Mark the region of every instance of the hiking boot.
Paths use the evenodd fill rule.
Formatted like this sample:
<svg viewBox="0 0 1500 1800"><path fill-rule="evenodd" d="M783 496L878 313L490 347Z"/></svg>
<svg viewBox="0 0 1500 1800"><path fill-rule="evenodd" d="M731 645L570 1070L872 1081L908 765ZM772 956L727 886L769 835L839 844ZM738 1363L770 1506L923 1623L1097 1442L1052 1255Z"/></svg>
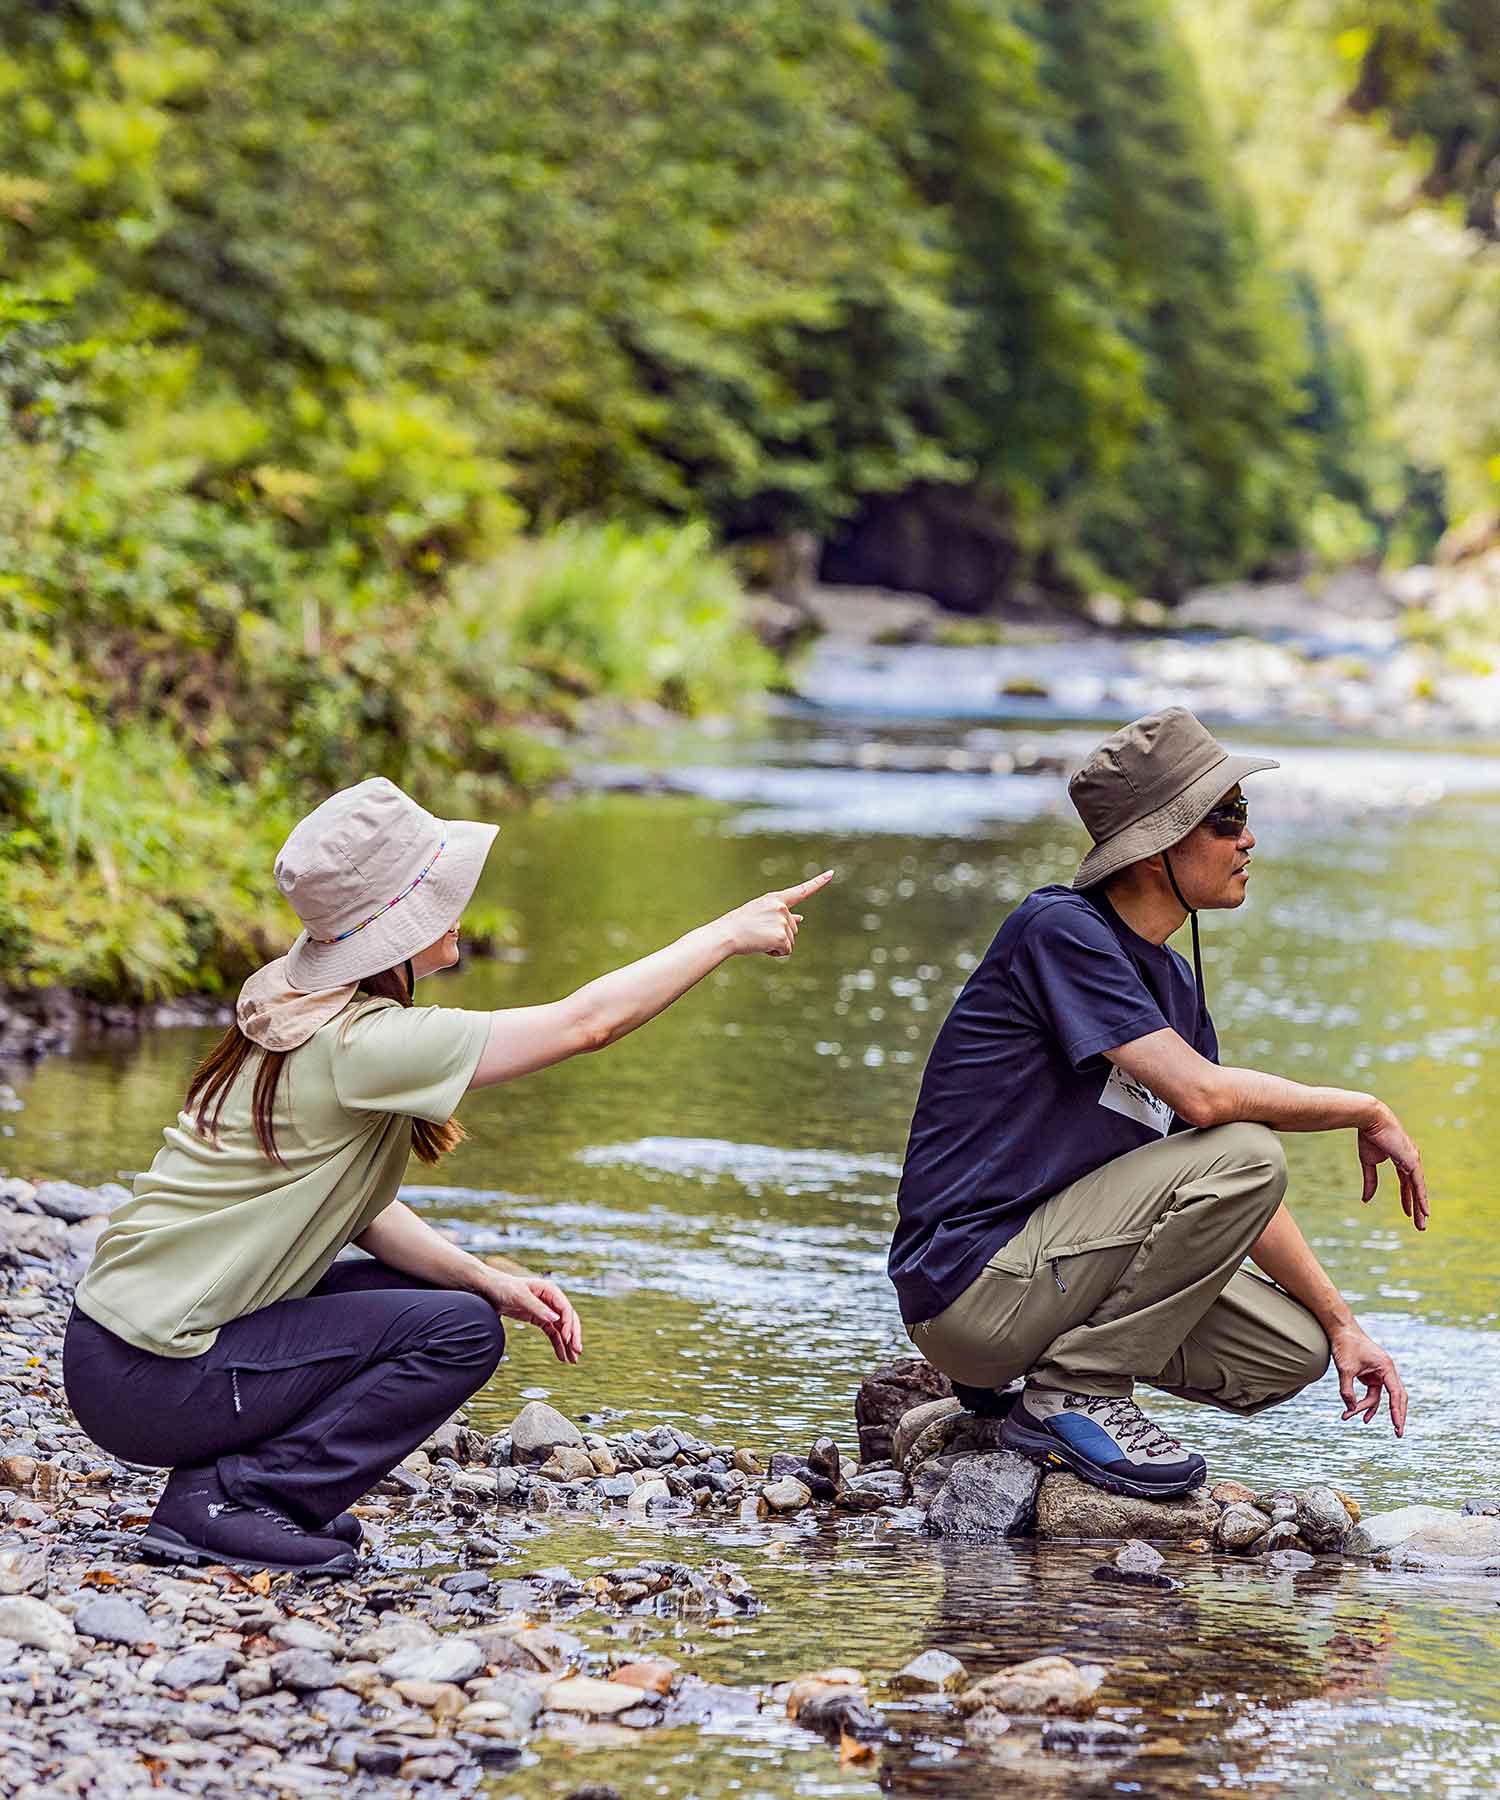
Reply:
<svg viewBox="0 0 1500 1800"><path fill-rule="evenodd" d="M1002 1419L1007 1416L1022 1392L1021 1384L1016 1382L1004 1387L978 1387L952 1382L952 1390L964 1411L986 1418Z"/></svg>
<svg viewBox="0 0 1500 1800"><path fill-rule="evenodd" d="M1110 1492L1144 1498L1176 1496L1204 1483L1207 1472L1204 1458L1187 1450L1145 1415L1130 1397L1089 1395L1027 1386L1000 1430L1003 1445L1051 1466L1069 1469L1080 1478Z"/></svg>
<svg viewBox="0 0 1500 1800"><path fill-rule="evenodd" d="M189 1564L220 1564L234 1568L338 1575L353 1572L359 1565L353 1545L337 1537L307 1532L272 1507L238 1504L224 1490L213 1467L174 1470L156 1506L140 1545L148 1556Z"/></svg>
<svg viewBox="0 0 1500 1800"><path fill-rule="evenodd" d="M363 1539L363 1529L360 1520L351 1511L343 1511L327 1522L320 1530L318 1535L335 1538L341 1542L355 1548L359 1546Z"/></svg>

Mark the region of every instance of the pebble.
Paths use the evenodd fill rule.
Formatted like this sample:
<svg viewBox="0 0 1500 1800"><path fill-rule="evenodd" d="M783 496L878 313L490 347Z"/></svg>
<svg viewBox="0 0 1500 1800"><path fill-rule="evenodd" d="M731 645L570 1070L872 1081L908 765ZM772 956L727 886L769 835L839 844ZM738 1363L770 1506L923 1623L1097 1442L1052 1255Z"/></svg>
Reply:
<svg viewBox="0 0 1500 1800"><path fill-rule="evenodd" d="M811 1503L813 1496L809 1487L792 1475L771 1482L761 1489L760 1499L764 1508L770 1513L785 1514L796 1512Z"/></svg>
<svg viewBox="0 0 1500 1800"><path fill-rule="evenodd" d="M30 1596L0 1596L0 1638L9 1638L21 1645L71 1654L77 1641L73 1623L48 1603Z"/></svg>
<svg viewBox="0 0 1500 1800"><path fill-rule="evenodd" d="M396 1651L380 1663L380 1672L390 1680L413 1679L428 1681L461 1683L476 1675L484 1665L484 1655L476 1644L463 1637L444 1637L433 1643Z"/></svg>
<svg viewBox="0 0 1500 1800"><path fill-rule="evenodd" d="M286 1649L270 1657L270 1672L277 1686L295 1692L310 1692L334 1686L338 1678L338 1671L330 1659L322 1652L305 1649Z"/></svg>
<svg viewBox="0 0 1500 1800"><path fill-rule="evenodd" d="M87 1599L74 1611L73 1624L76 1631L100 1641L132 1646L159 1641L162 1628L153 1622L139 1603L119 1595L101 1594Z"/></svg>
<svg viewBox="0 0 1500 1800"><path fill-rule="evenodd" d="M1002 1669L966 1690L958 1699L958 1708L964 1715L991 1709L1010 1715L1040 1716L1053 1714L1084 1715L1094 1711L1097 1693L1107 1672L1100 1664L1075 1664L1071 1659L1058 1655L1047 1655Z"/></svg>

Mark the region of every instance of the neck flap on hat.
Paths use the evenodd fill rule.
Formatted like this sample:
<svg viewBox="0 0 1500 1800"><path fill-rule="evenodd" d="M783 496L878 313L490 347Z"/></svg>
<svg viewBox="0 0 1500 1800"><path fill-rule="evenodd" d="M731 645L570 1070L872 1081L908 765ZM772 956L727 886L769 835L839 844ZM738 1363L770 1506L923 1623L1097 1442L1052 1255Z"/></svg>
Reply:
<svg viewBox="0 0 1500 1800"><path fill-rule="evenodd" d="M319 1029L343 1011L357 992L357 983L351 982L315 993L306 993L292 987L287 976L287 960L284 956L260 969L243 984L236 1007L236 1019L240 1030L250 1041L267 1050L281 1052L292 1050L307 1042Z"/></svg>

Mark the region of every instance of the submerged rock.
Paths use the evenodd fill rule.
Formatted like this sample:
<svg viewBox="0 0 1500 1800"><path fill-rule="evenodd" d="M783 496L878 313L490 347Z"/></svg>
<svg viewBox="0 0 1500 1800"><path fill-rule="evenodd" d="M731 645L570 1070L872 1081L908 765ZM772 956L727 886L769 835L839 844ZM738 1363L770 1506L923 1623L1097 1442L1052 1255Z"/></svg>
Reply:
<svg viewBox="0 0 1500 1800"><path fill-rule="evenodd" d="M1095 1579L1127 1585L1163 1590L1175 1590L1181 1585L1163 1573L1165 1560L1160 1553L1141 1540L1132 1539L1127 1541L1109 1561L1095 1568L1093 1572Z"/></svg>
<svg viewBox="0 0 1500 1800"><path fill-rule="evenodd" d="M1107 1540L1137 1538L1147 1542L1180 1542L1212 1536L1219 1512L1204 1487L1174 1499L1146 1500L1106 1493L1067 1473L1052 1473L1042 1481L1037 1500L1037 1536L1047 1539Z"/></svg>
<svg viewBox="0 0 1500 1800"><path fill-rule="evenodd" d="M1038 1466L1013 1452L1004 1450L967 1458L956 1465L928 1509L927 1528L940 1537L994 1540L1021 1535L1029 1530L1042 1477Z"/></svg>
<svg viewBox="0 0 1500 1800"><path fill-rule="evenodd" d="M1065 1656L1047 1655L1007 1667L975 1684L958 1697L958 1709L965 1715L991 1710L1010 1715L1041 1716L1056 1714L1079 1716L1093 1712L1097 1694L1107 1672L1102 1665L1076 1664Z"/></svg>
<svg viewBox="0 0 1500 1800"><path fill-rule="evenodd" d="M1486 1514L1458 1515L1442 1522L1425 1524L1404 1541L1396 1557L1400 1567L1415 1570L1493 1575L1500 1574L1500 1517Z"/></svg>

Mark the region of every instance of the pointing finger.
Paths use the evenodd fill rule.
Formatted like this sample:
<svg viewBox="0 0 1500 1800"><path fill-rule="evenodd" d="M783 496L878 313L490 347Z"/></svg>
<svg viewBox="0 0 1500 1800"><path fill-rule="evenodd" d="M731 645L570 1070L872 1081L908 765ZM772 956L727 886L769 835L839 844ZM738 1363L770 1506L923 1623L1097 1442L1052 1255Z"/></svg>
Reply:
<svg viewBox="0 0 1500 1800"><path fill-rule="evenodd" d="M819 891L833 879L835 871L828 870L802 883L777 892L774 897L789 905L799 903Z"/></svg>

